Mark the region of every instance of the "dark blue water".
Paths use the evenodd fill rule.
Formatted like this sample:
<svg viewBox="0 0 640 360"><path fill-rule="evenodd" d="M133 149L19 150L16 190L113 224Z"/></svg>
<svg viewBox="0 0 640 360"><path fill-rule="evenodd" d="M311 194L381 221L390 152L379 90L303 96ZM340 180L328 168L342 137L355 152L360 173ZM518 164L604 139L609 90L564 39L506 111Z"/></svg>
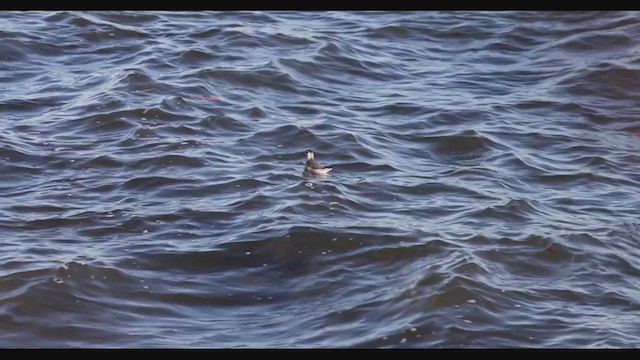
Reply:
<svg viewBox="0 0 640 360"><path fill-rule="evenodd" d="M417 347L422 348L513 347L640 348L640 97L640 19L635 12L308 12L197 12L3 12L0 20L0 347ZM327 178L303 175L305 149L313 149L319 162L334 168Z"/></svg>

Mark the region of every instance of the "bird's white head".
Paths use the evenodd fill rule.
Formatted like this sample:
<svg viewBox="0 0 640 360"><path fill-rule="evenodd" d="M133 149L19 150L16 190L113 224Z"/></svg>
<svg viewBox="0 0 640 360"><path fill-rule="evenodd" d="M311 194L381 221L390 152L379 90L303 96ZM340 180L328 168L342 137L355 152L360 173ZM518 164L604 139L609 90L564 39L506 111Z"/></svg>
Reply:
<svg viewBox="0 0 640 360"><path fill-rule="evenodd" d="M313 160L314 158L314 152L310 150L306 150L306 156L307 160Z"/></svg>

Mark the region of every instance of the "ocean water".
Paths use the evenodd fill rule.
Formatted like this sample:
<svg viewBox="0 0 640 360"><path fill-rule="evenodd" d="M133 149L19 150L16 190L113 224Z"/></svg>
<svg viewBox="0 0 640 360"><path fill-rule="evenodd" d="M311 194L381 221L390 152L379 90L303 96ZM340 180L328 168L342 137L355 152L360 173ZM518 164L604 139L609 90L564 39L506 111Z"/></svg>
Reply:
<svg viewBox="0 0 640 360"><path fill-rule="evenodd" d="M640 348L640 17L634 12L83 12L0 12L0 348L82 347L105 348ZM305 149L314 150L318 161L334 168L327 178L303 175Z"/></svg>

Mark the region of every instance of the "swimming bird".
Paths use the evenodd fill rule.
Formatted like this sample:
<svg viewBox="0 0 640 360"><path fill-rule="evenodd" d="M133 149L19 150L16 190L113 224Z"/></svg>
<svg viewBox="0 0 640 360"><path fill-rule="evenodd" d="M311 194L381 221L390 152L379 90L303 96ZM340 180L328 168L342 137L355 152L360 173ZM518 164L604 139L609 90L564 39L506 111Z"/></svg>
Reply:
<svg viewBox="0 0 640 360"><path fill-rule="evenodd" d="M313 173L316 174L325 175L332 170L332 167L324 166L320 164L314 159L315 155L313 151L309 150L306 150L306 159L305 172Z"/></svg>

